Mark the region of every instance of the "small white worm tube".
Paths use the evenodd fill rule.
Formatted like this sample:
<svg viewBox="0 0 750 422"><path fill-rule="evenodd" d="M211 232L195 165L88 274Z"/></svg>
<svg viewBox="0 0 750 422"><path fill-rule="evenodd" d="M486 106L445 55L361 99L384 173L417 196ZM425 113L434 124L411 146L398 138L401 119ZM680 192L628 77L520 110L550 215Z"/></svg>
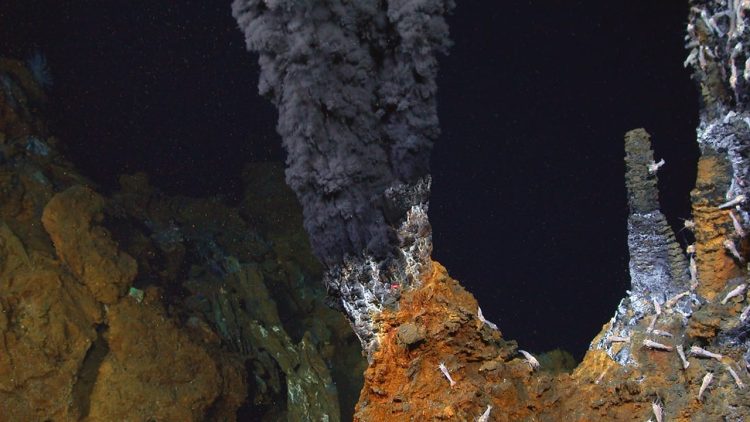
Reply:
<svg viewBox="0 0 750 422"><path fill-rule="evenodd" d="M711 29L710 26L710 21L709 23L710 18L706 10L704 9L696 8L692 8L692 10L693 10L700 13L700 16L703 22L707 28Z"/></svg>
<svg viewBox="0 0 750 422"><path fill-rule="evenodd" d="M680 344L675 346L677 352L682 362L683 368L686 369L689 367L690 363L687 359L684 352L682 344Z"/></svg>
<svg viewBox="0 0 750 422"><path fill-rule="evenodd" d="M724 35L726 35L721 29L716 22L716 15L713 16L708 19L710 29L720 38L724 37Z"/></svg>
<svg viewBox="0 0 750 422"><path fill-rule="evenodd" d="M713 374L709 371L703 378L700 389L699 388L699 393L697 397L698 401L702 401L702 397L705 391L713 380Z"/></svg>
<svg viewBox="0 0 750 422"><path fill-rule="evenodd" d="M610 336L607 338L607 342L610 343L628 342L630 341L630 337L616 336Z"/></svg>
<svg viewBox="0 0 750 422"><path fill-rule="evenodd" d="M674 349L670 346L666 345L647 339L644 339L642 344L646 347L650 348L651 349L665 351L671 351Z"/></svg>
<svg viewBox="0 0 750 422"><path fill-rule="evenodd" d="M729 251L734 258L741 262L744 262L744 260L737 250L736 246L733 241L729 239L725 239L723 243L724 247Z"/></svg>
<svg viewBox="0 0 750 422"><path fill-rule="evenodd" d="M665 331L655 329L651 331L652 333L652 334L665 337L671 338L675 337L670 333Z"/></svg>
<svg viewBox="0 0 750 422"><path fill-rule="evenodd" d="M668 300L665 304L665 307L670 308L671 308L676 305L678 301L684 297L689 296L690 292L686 291L676 295Z"/></svg>
<svg viewBox="0 0 750 422"><path fill-rule="evenodd" d="M487 407L484 413L478 418L477 417L477 422L488 422L489 420L490 413L492 409L492 407L491 405L487 405Z"/></svg>
<svg viewBox="0 0 750 422"><path fill-rule="evenodd" d="M738 375L734 370L729 364L725 364L725 367L730 374L733 378L736 384L739 389L743 389L745 386L744 384Z"/></svg>
<svg viewBox="0 0 750 422"><path fill-rule="evenodd" d="M659 169L665 164L665 160L663 158L658 162L651 161L647 166L649 174L656 174Z"/></svg>
<svg viewBox="0 0 750 422"><path fill-rule="evenodd" d="M690 257L689 265L689 269L691 280L691 290L695 290L699 283L698 281L697 266L695 259L695 258L692 254Z"/></svg>
<svg viewBox="0 0 750 422"><path fill-rule="evenodd" d="M697 346L691 346L690 351L691 355L698 356L696 357L712 358L720 361L724 357L720 354L714 353Z"/></svg>
<svg viewBox="0 0 750 422"><path fill-rule="evenodd" d="M739 237L743 238L747 235L743 229L741 224L738 219L732 211L729 211L729 214L732 220L735 232Z"/></svg>
<svg viewBox="0 0 750 422"><path fill-rule="evenodd" d="M519 353L523 354L525 358L525 359L533 371L540 367L540 363L538 361L533 355L526 351L518 349Z"/></svg>
<svg viewBox="0 0 750 422"><path fill-rule="evenodd" d="M595 382L596 385L600 384L606 374L606 371L602 371L601 373Z"/></svg>
<svg viewBox="0 0 750 422"><path fill-rule="evenodd" d="M718 208L721 209L725 209L730 208L739 204L745 201L746 197L743 195L738 195L738 196L726 202L719 205Z"/></svg>
<svg viewBox="0 0 750 422"><path fill-rule="evenodd" d="M708 65L706 57L706 47L702 46L701 46L697 49L699 50L698 59L700 68L705 71Z"/></svg>
<svg viewBox="0 0 750 422"><path fill-rule="evenodd" d="M696 59L698 54L698 50L697 48L693 48L688 55L686 59L683 63L683 66L686 68L690 65L694 63Z"/></svg>
<svg viewBox="0 0 750 422"><path fill-rule="evenodd" d="M740 315L740 321L744 322L750 315L750 305L747 305L743 310Z"/></svg>
<svg viewBox="0 0 750 422"><path fill-rule="evenodd" d="M438 367L443 374L449 382L450 384L451 389L456 383L452 378L449 373L447 368L443 362L441 362Z"/></svg>
<svg viewBox="0 0 750 422"><path fill-rule="evenodd" d="M725 305L729 299L741 295L745 290L747 286L747 285L743 283L731 291L725 296L721 302L722 305Z"/></svg>
<svg viewBox="0 0 750 422"><path fill-rule="evenodd" d="M492 329L494 330L498 330L498 326L495 324L485 319L485 318L480 307L478 307L477 314L478 319L483 323L487 325Z"/></svg>
<svg viewBox="0 0 750 422"><path fill-rule="evenodd" d="M663 422L663 410L661 405L656 401L655 401L653 402L652 403L652 410L656 419L657 422Z"/></svg>

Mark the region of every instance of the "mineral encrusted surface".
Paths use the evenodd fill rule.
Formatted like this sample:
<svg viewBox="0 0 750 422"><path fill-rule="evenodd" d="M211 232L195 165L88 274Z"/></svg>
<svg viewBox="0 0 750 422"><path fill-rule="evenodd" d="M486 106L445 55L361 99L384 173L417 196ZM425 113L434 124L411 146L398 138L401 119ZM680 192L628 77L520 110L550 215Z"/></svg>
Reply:
<svg viewBox="0 0 750 422"><path fill-rule="evenodd" d="M608 351L608 355L624 366L637 364L630 342L612 342L613 337L628 338L637 334L645 317L649 319L645 334L651 334L656 328L656 324L668 320L667 313L680 317L689 317L692 311L690 304L697 299L691 288L687 259L659 207L657 184L657 167L651 148L650 137L644 129L629 131L625 136L626 183L630 210L628 225L629 268L631 284L627 295L620 303L614 317L610 322L608 332L592 347ZM662 307L667 312L662 316Z"/></svg>
<svg viewBox="0 0 750 422"><path fill-rule="evenodd" d="M287 420L350 420L365 363L357 340L343 316L325 306L321 267L311 254L299 206L283 180L283 166L275 163L250 164L244 174L246 192L240 203L231 207L218 199L168 196L152 186L144 173L121 176L119 189L107 198L94 183L81 176L60 152L60 141L51 135L42 117L46 95L22 62L0 59L0 421L91 421L142 420L178 421Z"/></svg>

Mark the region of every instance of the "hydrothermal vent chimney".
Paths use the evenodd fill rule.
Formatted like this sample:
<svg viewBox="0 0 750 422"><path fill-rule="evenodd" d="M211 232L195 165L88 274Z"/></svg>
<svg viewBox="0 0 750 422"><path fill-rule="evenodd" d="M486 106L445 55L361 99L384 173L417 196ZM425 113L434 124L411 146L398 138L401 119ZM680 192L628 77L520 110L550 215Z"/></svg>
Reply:
<svg viewBox="0 0 750 422"><path fill-rule="evenodd" d="M305 226L316 254L327 268L326 284L337 305L345 311L367 351L376 346L372 314L397 300L400 289L413 283L430 264L431 234L426 212L430 188L429 159L433 141L439 133L436 105L437 52L446 52L450 43L445 16L454 6L453 0L234 0L232 13L244 33L248 50L259 53L260 73L259 92L272 100L279 110L278 131L288 154L286 179L303 205Z"/></svg>

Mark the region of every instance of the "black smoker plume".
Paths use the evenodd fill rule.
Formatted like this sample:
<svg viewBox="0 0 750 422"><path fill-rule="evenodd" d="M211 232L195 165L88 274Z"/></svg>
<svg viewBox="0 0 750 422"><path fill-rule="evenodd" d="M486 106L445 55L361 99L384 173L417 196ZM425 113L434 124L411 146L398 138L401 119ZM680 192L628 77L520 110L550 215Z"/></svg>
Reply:
<svg viewBox="0 0 750 422"><path fill-rule="evenodd" d="M437 52L446 52L450 44L445 16L455 6L452 0L234 0L232 13L245 35L248 50L258 53L261 70L259 92L272 100L279 110L278 131L288 154L286 179L303 206L306 229L317 257L328 267L327 285L332 296L347 313L365 346L372 346L373 329L368 315L393 300L399 287L412 282L424 264L430 261L431 242L426 213L429 191L429 157L433 142L439 133L436 105Z"/></svg>

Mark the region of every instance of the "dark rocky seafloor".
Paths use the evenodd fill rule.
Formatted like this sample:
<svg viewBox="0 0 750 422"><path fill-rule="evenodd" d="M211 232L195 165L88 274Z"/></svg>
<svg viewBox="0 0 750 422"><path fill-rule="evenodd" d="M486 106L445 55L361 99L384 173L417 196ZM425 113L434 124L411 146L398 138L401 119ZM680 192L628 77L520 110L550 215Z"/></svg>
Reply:
<svg viewBox="0 0 750 422"><path fill-rule="evenodd" d="M245 194L238 206L229 206L219 198L194 198L166 195L150 184L147 174L121 175L120 189L106 197L63 156L64 142L50 133L44 119L45 94L22 62L0 59L0 321L0 421L100 421L131 420L146 421L319 420L326 415L329 421L350 420L366 366L360 346L343 315L326 307L320 266L311 253L296 199L284 182L282 163L251 163L244 170Z"/></svg>

